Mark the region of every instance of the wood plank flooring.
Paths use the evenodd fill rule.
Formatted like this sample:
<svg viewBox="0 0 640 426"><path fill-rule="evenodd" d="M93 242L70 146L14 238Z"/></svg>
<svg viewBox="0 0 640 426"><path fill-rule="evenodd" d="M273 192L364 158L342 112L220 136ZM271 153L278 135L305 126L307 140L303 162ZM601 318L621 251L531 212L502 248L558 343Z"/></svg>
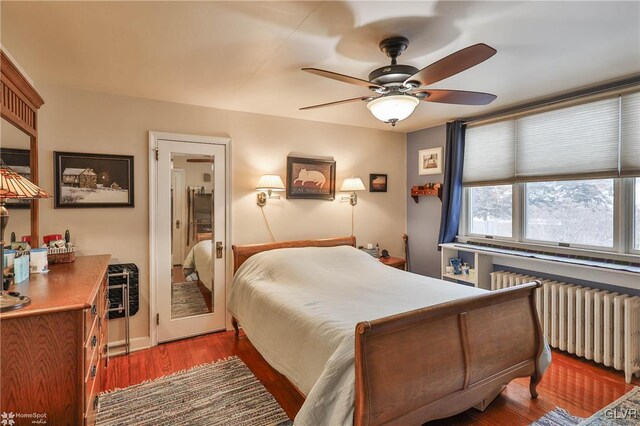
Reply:
<svg viewBox="0 0 640 426"><path fill-rule="evenodd" d="M554 350L552 363L538 387L539 397L536 401L529 398L528 379L517 379L512 382L484 413L473 410L469 410L457 416L428 423L430 425L527 425L558 406L566 409L576 416L587 417L615 400L636 386L640 385L640 380L634 378L634 383L627 386L621 373ZM111 358L106 375L105 390L122 388L198 365L237 355L253 372L266 388L276 399L291 418L297 413L304 399L284 377L269 366L243 334L237 341L232 332L221 332L164 344L125 356Z"/></svg>

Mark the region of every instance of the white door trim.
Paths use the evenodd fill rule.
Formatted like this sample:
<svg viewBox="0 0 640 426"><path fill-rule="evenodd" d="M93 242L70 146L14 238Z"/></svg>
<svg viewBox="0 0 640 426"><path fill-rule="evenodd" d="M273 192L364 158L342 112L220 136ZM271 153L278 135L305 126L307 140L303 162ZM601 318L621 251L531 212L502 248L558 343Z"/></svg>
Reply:
<svg viewBox="0 0 640 426"><path fill-rule="evenodd" d="M232 198L231 190L232 186L231 159L231 138L195 135L149 131L149 261L150 265L149 272L149 321L150 345L155 347L158 343L156 318L157 314L157 279L156 272L157 266L156 262L157 254L155 249L157 237L155 233L156 227L157 199L157 169L156 150L159 143L164 140L169 141L185 142L222 145L225 147L226 167L226 197L225 201L226 207L226 234L224 244L224 254L226 266L226 274L225 293L229 294L232 275L232 258L231 254L232 228L231 224L232 212L231 202ZM225 322L230 330L230 317L227 313Z"/></svg>

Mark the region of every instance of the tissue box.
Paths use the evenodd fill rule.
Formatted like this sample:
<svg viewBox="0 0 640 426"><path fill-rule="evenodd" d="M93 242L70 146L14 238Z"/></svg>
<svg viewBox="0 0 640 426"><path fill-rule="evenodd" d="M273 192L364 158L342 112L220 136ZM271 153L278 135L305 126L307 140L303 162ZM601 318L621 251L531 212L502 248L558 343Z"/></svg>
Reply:
<svg viewBox="0 0 640 426"><path fill-rule="evenodd" d="M29 255L23 255L14 259L14 282L19 283L29 278L29 266L30 268L29 262L30 258Z"/></svg>

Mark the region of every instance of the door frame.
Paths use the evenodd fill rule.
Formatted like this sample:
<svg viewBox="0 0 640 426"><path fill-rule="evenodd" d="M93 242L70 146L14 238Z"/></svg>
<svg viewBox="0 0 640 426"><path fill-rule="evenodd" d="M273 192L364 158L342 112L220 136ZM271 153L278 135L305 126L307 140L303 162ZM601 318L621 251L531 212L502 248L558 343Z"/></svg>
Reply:
<svg viewBox="0 0 640 426"><path fill-rule="evenodd" d="M225 215L225 237L223 253L226 268L225 297L226 306L226 296L230 290L232 275L231 243L232 239L232 228L231 224L232 212L231 202L232 198L231 147L231 138L150 131L149 136L149 261L150 265L149 272L149 322L150 342L151 346L158 346L157 325L156 321L157 313L157 254L155 249L157 240L156 232L157 194L157 181L158 163L156 158L158 145L164 141L222 145L225 149L225 172L226 176ZM227 330L231 329L230 316L225 309L225 322Z"/></svg>

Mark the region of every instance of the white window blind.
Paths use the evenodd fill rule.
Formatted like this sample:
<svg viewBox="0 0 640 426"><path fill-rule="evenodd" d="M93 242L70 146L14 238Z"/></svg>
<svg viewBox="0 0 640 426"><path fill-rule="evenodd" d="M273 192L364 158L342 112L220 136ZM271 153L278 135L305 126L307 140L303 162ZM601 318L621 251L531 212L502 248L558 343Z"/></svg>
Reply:
<svg viewBox="0 0 640 426"><path fill-rule="evenodd" d="M618 170L619 120L619 100L617 97L522 117L517 120L517 152L516 177L525 180L549 179L558 176L571 177L603 176L610 177L617 176Z"/></svg>
<svg viewBox="0 0 640 426"><path fill-rule="evenodd" d="M463 183L468 186L533 181L583 179L599 177L640 176L640 93L632 93L493 123L468 127L466 132Z"/></svg>
<svg viewBox="0 0 640 426"><path fill-rule="evenodd" d="M463 172L463 183L467 184L484 185L510 183L515 179L515 120L508 120L475 127L468 127L465 134L465 148Z"/></svg>
<svg viewBox="0 0 640 426"><path fill-rule="evenodd" d="M620 161L621 175L626 176L640 176L640 92L622 96L621 103L621 144Z"/></svg>

